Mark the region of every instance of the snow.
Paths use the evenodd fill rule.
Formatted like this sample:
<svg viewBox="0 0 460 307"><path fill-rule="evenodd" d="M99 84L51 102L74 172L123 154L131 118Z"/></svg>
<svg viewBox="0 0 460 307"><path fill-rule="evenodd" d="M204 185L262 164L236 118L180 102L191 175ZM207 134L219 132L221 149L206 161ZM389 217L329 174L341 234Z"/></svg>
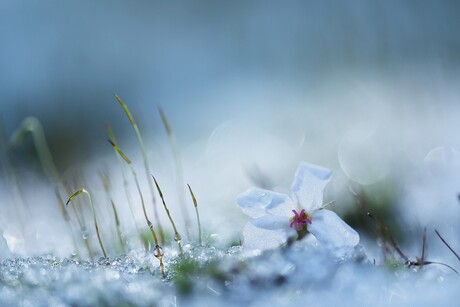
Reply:
<svg viewBox="0 0 460 307"><path fill-rule="evenodd" d="M200 273L187 275L192 289L185 294L175 284L175 274L172 267L181 260L180 256L166 259L167 276L162 278L157 261L150 252L132 251L127 255L108 259L102 258L96 261L80 261L74 257L60 258L50 255L25 258L18 257L3 260L0 265L0 306L61 306L114 305L201 306L205 304L215 306L286 306L294 304L321 306L338 305L342 306L439 305L455 305L452 299L456 297L460 283L458 275L442 267L426 266L422 269L414 269L403 266L393 267L375 265L368 259L362 246L358 245L351 253L339 257L311 240L307 242L269 251L254 257L245 256L241 247L233 247L227 250L220 250L213 247L199 247L185 246L185 258L194 260L201 271L206 272L214 263L218 263L219 273Z"/></svg>

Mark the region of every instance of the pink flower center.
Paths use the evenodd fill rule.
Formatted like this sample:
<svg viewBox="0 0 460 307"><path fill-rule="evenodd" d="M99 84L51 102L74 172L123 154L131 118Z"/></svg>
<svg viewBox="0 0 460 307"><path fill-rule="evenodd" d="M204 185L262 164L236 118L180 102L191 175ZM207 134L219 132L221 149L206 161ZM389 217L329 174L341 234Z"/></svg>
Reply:
<svg viewBox="0 0 460 307"><path fill-rule="evenodd" d="M291 220L290 226L291 228L295 225L296 225L297 231L302 231L300 230L306 229L306 223L311 224L312 222L312 217L306 213L304 209L303 208L299 214L296 210L292 210L293 214L294 212L294 216Z"/></svg>

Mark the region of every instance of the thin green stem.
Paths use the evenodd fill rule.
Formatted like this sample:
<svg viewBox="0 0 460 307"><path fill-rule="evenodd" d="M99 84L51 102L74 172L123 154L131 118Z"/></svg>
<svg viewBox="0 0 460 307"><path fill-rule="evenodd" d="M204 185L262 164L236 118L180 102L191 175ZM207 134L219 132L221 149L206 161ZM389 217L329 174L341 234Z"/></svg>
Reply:
<svg viewBox="0 0 460 307"><path fill-rule="evenodd" d="M97 222L96 213L93 204L92 199L90 194L87 190L83 189L79 189L72 195L71 195L66 203L66 206L78 195L82 193L86 194L89 200L89 201L91 208L93 220L97 235L100 247L105 258L107 257L101 238L98 225Z"/></svg>
<svg viewBox="0 0 460 307"><path fill-rule="evenodd" d="M146 211L145 206L144 200L142 194L138 180L137 175L133 168L131 164L130 165L131 171L132 171L141 201L143 213L146 220L148 226L152 234L154 241L156 245L155 247L157 251L156 257L159 259L160 264L160 268L162 272L163 275L165 275L164 266L162 259L162 253L156 233L153 227L153 225L149 219Z"/></svg>
<svg viewBox="0 0 460 307"><path fill-rule="evenodd" d="M43 169L45 173L50 180L53 184L58 185L59 183L59 174L56 167L47 143L45 136L43 127L39 121L39 120L34 117L26 117L22 122L20 126L12 135L10 139L10 145L11 149L18 147L22 144L29 133L31 134L34 142L35 147Z"/></svg>
<svg viewBox="0 0 460 307"><path fill-rule="evenodd" d="M90 257L94 254L92 248L87 239L87 230L86 223L83 217L83 214L80 214L76 206L72 206L72 209L76 217L79 229L81 235L86 248ZM72 194L72 190L70 186L67 182L63 181L63 185L67 194L69 195Z"/></svg>
<svg viewBox="0 0 460 307"><path fill-rule="evenodd" d="M111 201L111 205L112 207L115 220L116 229L119 242L122 251L126 250L125 249L125 243L123 239L121 229L118 213L115 205L112 199Z"/></svg>
<svg viewBox="0 0 460 307"><path fill-rule="evenodd" d="M146 177L151 194L154 212L154 216L159 230L161 243L164 244L164 232L163 232L159 217L154 190L150 178L150 173L151 173L150 169L143 139L137 124L134 118L130 112L127 106L118 95L115 94L115 97L120 104L124 110L130 122L134 129L140 146L143 159Z"/></svg>
<svg viewBox="0 0 460 307"><path fill-rule="evenodd" d="M43 127L38 119L34 117L27 117L22 122L19 128L14 132L10 138L9 146L9 150L13 150L22 144L29 133L32 137L35 148L42 167L45 174L56 189L58 189L60 182L60 177L50 150L47 143ZM77 212L74 207L75 213L79 223L81 233L84 234L84 223L82 223ZM87 241L85 241L89 254L91 254L91 250ZM64 185L64 186L70 195L70 189ZM65 215L63 218L66 219Z"/></svg>
<svg viewBox="0 0 460 307"><path fill-rule="evenodd" d="M165 202L163 194L161 190L155 177L152 174L152 177L153 179L161 199L165 210L173 228L174 232L174 239L177 243L179 247L180 253L182 256L183 252L181 244L181 237L176 227L169 210Z"/></svg>
<svg viewBox="0 0 460 307"><path fill-rule="evenodd" d="M70 217L66 210L66 208L60 193L58 189L56 187L55 191L56 197L60 206L61 212L66 224L68 227L69 233L72 239L73 245L77 256L80 256L80 253L73 233L71 224L70 223Z"/></svg>
<svg viewBox="0 0 460 307"><path fill-rule="evenodd" d="M161 119L167 135L173 155L175 164L176 174L176 184L179 197L179 202L181 209L185 227L187 234L190 227L190 220L188 215L188 211L185 205L184 187L183 172L182 161L174 132L166 114L161 107L158 108L160 115Z"/></svg>
<svg viewBox="0 0 460 307"><path fill-rule="evenodd" d="M104 187L104 188L107 198L108 201L111 205L114 218L116 231L121 250L124 251L125 247L125 245L124 241L122 237L121 227L116 206L113 200L111 193L111 185L110 178L106 172L102 170L100 170L99 174Z"/></svg>
<svg viewBox="0 0 460 307"><path fill-rule="evenodd" d="M162 259L163 253L161 248L155 231L153 225L149 219L146 211L144 199L140 187L137 175L135 171L131 161L121 150L116 144L109 140L112 146L119 154L128 165L130 168L135 181L136 186L138 191L141 202L143 212L145 219L153 237L154 241L156 245L155 248L157 253L155 255L158 259L160 263L160 268L163 275L165 276L164 264Z"/></svg>
<svg viewBox="0 0 460 307"><path fill-rule="evenodd" d="M14 210L18 218L21 231L25 240L25 231L23 225L25 225L25 220L28 220L29 218L24 211L25 208L29 214L29 208L25 200L22 195L18 178L12 162L9 156L9 145L4 127L3 121L0 117L0 158L4 172L6 175L10 190L12 193L13 200L15 204Z"/></svg>
<svg viewBox="0 0 460 307"><path fill-rule="evenodd" d="M198 227L198 232L199 244L201 247L202 243L202 232L201 227L200 218L199 214L197 201L191 188L189 184L187 184L195 209L196 215Z"/></svg>
<svg viewBox="0 0 460 307"><path fill-rule="evenodd" d="M138 224L136 220L136 217L134 212L132 199L131 195L129 191L129 186L126 172L122 164L124 159L123 158L118 151L114 147L114 151L116 155L118 160L120 161L120 165L125 193L127 200L129 209L134 222L134 224L140 240L146 250L148 249L148 243L143 236ZM116 145L117 143L115 136L112 129L111 129L110 125L106 124L105 126L108 137L110 142Z"/></svg>

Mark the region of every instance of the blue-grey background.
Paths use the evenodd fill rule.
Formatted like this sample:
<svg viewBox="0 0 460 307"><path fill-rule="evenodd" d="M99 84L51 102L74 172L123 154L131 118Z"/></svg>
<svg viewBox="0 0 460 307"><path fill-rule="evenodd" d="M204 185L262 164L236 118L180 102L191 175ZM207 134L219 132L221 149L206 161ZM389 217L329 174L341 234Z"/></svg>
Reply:
<svg viewBox="0 0 460 307"><path fill-rule="evenodd" d="M458 31L460 27L459 6L456 1L234 1L184 1L174 2L152 1L22 1L1 0L0 5L0 105L7 132L11 133L24 117L32 115L40 119L45 127L53 151L57 153L58 165L63 170L72 162L81 162L91 158L98 149L106 147L103 125L107 121L116 126L126 119L112 96L116 92L126 101L144 129L150 131L161 128L156 107L163 106L175 127L179 139L184 144L203 134L209 134L218 125L233 117L242 115L266 122L292 122L298 109L321 104L323 112L330 115L341 111L341 105L350 104L349 111L354 109L358 99L346 100L338 93L356 91L356 85L366 88L366 83L387 84L392 88L405 82L402 90L415 99L404 99L404 103L423 113L429 104L446 105L446 99L418 101L419 91L427 91L423 96L439 93L446 82L458 77L460 42ZM323 99L304 98L307 94L319 92ZM359 102L364 108L371 102L363 98ZM389 99L384 104L400 105L401 101L396 102ZM278 110L291 110L284 113L282 120ZM117 133L126 134L124 127Z"/></svg>

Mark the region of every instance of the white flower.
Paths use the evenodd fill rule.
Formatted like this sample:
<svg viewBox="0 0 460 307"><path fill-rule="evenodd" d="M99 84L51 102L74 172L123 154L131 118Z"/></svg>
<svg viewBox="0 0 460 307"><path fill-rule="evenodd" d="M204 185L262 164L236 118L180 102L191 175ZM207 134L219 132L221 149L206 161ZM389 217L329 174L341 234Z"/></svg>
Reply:
<svg viewBox="0 0 460 307"><path fill-rule="evenodd" d="M251 188L239 195L237 201L240 208L248 215L254 219L245 226L243 233L245 248L260 251L276 248L284 244L290 239L302 238L305 234L310 233L320 242L332 248L353 247L359 243L359 234L354 230L332 211L324 209L323 202L323 191L333 175L330 170L316 165L301 163L296 172L294 181L291 187L292 196L258 188Z"/></svg>

